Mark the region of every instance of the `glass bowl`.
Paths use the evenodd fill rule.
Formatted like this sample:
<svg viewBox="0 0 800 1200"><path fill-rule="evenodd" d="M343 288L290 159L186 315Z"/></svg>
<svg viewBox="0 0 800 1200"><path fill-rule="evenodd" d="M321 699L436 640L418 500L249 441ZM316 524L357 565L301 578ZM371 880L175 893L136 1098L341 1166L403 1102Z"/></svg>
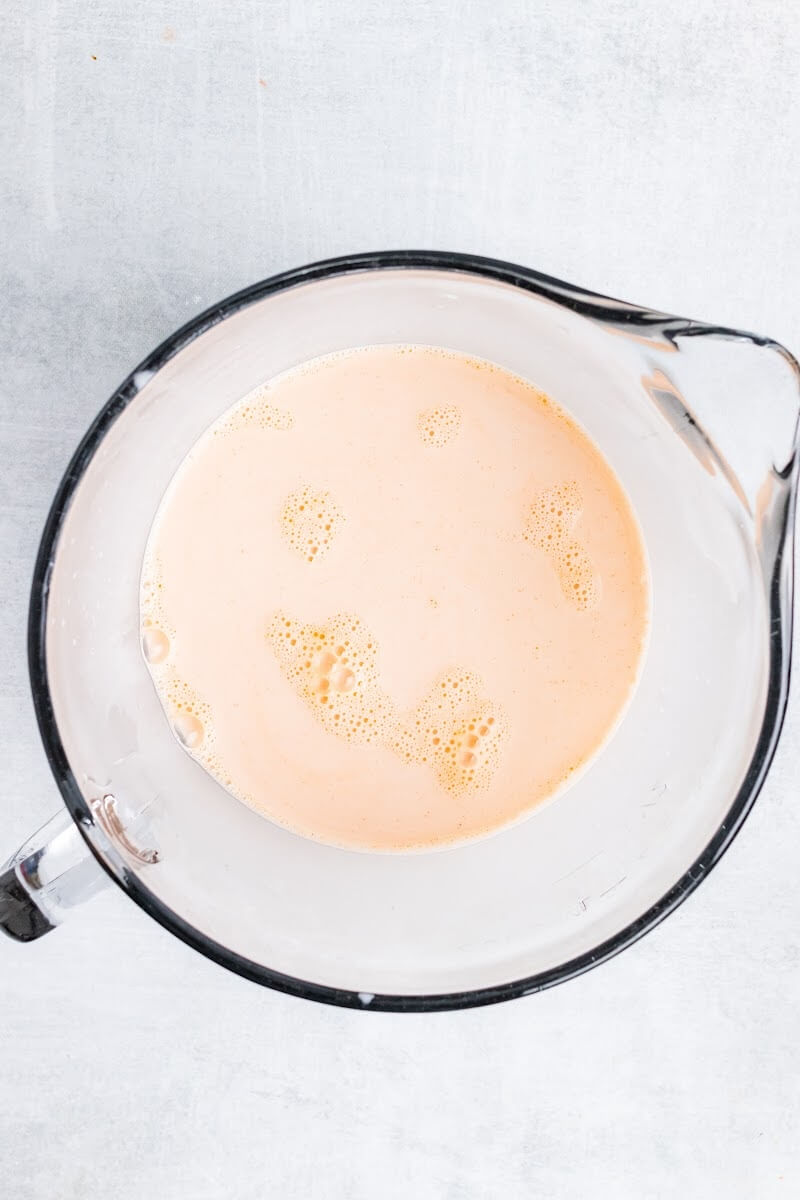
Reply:
<svg viewBox="0 0 800 1200"><path fill-rule="evenodd" d="M288 272L228 298L181 328L137 367L103 408L68 466L44 529L32 587L29 633L30 677L43 743L67 809L21 848L0 874L0 927L26 941L50 930L80 901L111 879L151 916L200 952L250 979L300 996L371 1010L434 1010L495 1002L549 987L611 957L658 923L696 887L729 846L759 792L779 735L787 694L792 620L792 539L797 481L798 364L785 349L767 338L650 311L588 292L511 264L458 254L402 251L350 256ZM650 644L639 687L618 732L589 770L565 793L511 829L468 845L428 853L374 854L339 849L294 835L238 803L181 750L166 723L139 648L138 583L146 537L167 483L196 438L226 408L263 380L311 358L352 346L399 342L437 344L491 360L535 383L569 411L599 445L626 487L643 528L654 586Z"/></svg>

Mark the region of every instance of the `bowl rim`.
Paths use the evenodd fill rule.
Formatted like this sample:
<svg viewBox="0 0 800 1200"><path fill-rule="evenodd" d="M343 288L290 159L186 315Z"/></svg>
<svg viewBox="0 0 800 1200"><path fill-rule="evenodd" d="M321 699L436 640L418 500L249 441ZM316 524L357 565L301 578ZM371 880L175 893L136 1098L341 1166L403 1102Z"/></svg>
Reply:
<svg viewBox="0 0 800 1200"><path fill-rule="evenodd" d="M185 347L215 325L252 304L286 289L349 273L391 269L409 269L466 273L506 283L557 303L591 319L645 328L672 341L678 336L714 335L777 349L800 375L796 362L784 348L769 338L651 311L582 289L539 272L500 260L449 251L398 250L345 255L277 274L235 293L202 312L169 336L134 369L101 409L78 446L57 489L44 526L33 573L28 620L28 663L34 708L47 759L66 806L93 856L104 870L137 905L178 938L222 966L254 982L297 997L360 1010L426 1012L487 1005L538 992L575 977L615 956L654 928L686 899L719 861L736 836L760 792L779 739L787 701L791 659L794 513L796 494L797 441L784 475L789 487L769 583L769 616L771 624L767 694L761 727L748 770L716 833L678 881L640 916L594 948L546 970L512 981L468 990L429 994L368 993L316 983L279 972L238 954L197 929L157 898L125 864L107 861L95 841L96 821L72 773L57 725L47 674L46 633L50 582L61 529L77 487L110 427L154 374Z"/></svg>

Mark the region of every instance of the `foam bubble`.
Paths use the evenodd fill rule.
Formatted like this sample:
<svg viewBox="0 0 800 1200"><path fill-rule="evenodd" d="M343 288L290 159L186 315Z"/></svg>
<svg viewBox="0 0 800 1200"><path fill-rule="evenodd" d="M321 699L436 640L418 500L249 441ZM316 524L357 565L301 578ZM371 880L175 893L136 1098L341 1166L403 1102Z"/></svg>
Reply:
<svg viewBox="0 0 800 1200"><path fill-rule="evenodd" d="M282 530L290 546L311 564L326 554L344 520L342 513L328 492L314 490L307 486L290 494L283 507L281 518Z"/></svg>
<svg viewBox="0 0 800 1200"><path fill-rule="evenodd" d="M160 558L148 547L145 560L140 589L140 620L142 649L145 659L150 666L162 666L168 659L175 633L165 611L163 602L164 590Z"/></svg>
<svg viewBox="0 0 800 1200"><path fill-rule="evenodd" d="M460 427L462 418L460 410L456 406L448 405L421 411L417 418L417 426L418 432L424 444L437 448L443 447L455 437Z"/></svg>
<svg viewBox="0 0 800 1200"><path fill-rule="evenodd" d="M481 681L474 673L454 671L440 677L416 709L398 722L393 743L394 750L408 761L428 764L433 770L441 787L454 797L477 792L487 788L500 762L502 749L508 733L507 719L501 706L482 695Z"/></svg>
<svg viewBox="0 0 800 1200"><path fill-rule="evenodd" d="M294 419L291 412L270 402L271 388L267 385L254 389L237 404L219 427L222 432L231 432L248 427L255 427L286 432L293 427Z"/></svg>
<svg viewBox="0 0 800 1200"><path fill-rule="evenodd" d="M161 680L159 691L172 729L181 744L210 770L215 770L219 766L214 755L215 742L211 709L209 704L200 699L194 688L171 671L167 671L166 677Z"/></svg>
<svg viewBox="0 0 800 1200"><path fill-rule="evenodd" d="M564 545L557 563L557 568L563 593L581 610L589 610L595 607L600 598L600 580L585 550L579 542L572 540Z"/></svg>
<svg viewBox="0 0 800 1200"><path fill-rule="evenodd" d="M170 641L166 634L159 628L147 622L142 633L142 645L144 656L149 664L161 664L168 656L170 649Z"/></svg>
<svg viewBox="0 0 800 1200"><path fill-rule="evenodd" d="M600 598L600 579L584 546L574 535L583 512L583 503L579 488L575 482L566 482L547 489L534 500L529 509L523 535L527 541L547 554L552 560L564 597L579 610L588 611L596 606Z"/></svg>
<svg viewBox="0 0 800 1200"><path fill-rule="evenodd" d="M285 676L326 730L350 742L363 743L387 742L395 717L393 703L380 687L377 644L358 618L348 615L338 615L321 625L305 624L280 611L270 621L265 634Z"/></svg>
<svg viewBox="0 0 800 1200"><path fill-rule="evenodd" d="M578 485L573 482L567 482L550 488L540 494L530 506L524 533L525 538L534 545L548 552L552 552L571 536L583 512L583 503Z"/></svg>
<svg viewBox="0 0 800 1200"><path fill-rule="evenodd" d="M194 712L183 711L176 714L173 718L172 725L176 735L183 745L190 749L198 748L203 741L205 729L202 722Z"/></svg>
<svg viewBox="0 0 800 1200"><path fill-rule="evenodd" d="M438 679L423 701L410 713L398 714L392 701L380 685L378 643L356 616L338 615L321 625L305 624L280 611L270 621L265 635L286 678L326 730L349 742L384 745L409 762L430 767L444 791L458 797L487 788L497 768L509 727L502 707L482 694L481 680L469 671L452 671Z"/></svg>

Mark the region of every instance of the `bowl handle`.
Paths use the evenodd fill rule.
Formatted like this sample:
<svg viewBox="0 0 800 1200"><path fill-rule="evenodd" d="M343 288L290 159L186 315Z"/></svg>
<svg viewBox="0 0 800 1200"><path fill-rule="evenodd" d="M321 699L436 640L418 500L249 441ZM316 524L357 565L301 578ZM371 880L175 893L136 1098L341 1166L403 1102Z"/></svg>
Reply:
<svg viewBox="0 0 800 1200"><path fill-rule="evenodd" d="M641 381L657 408L709 475L723 474L753 519L759 521L766 493L775 483L790 491L796 488L800 440L797 420L800 413L800 364L784 346L768 337L675 319L666 322L660 353L646 355L650 370ZM672 353L663 353L665 346L671 346Z"/></svg>
<svg viewBox="0 0 800 1200"><path fill-rule="evenodd" d="M70 909L95 895L109 883L109 878L95 860L69 813L64 808L24 843L0 871L0 929L16 941L29 942L42 936L60 924Z"/></svg>

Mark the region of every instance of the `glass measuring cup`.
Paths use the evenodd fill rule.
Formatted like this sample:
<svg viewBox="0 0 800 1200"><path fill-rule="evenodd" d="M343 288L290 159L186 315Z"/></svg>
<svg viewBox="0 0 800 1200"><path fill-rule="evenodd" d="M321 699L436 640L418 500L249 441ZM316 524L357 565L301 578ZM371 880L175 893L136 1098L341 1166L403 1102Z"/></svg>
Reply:
<svg viewBox="0 0 800 1200"><path fill-rule="evenodd" d="M655 313L589 293L510 264L451 254L392 252L344 258L290 272L231 297L178 331L132 374L102 410L67 470L45 527L32 589L29 640L32 687L41 734L66 807L0 871L0 927L26 941L49 931L76 904L111 878L152 916L197 949L248 978L306 997L365 1008L406 1010L456 1007L504 999L557 983L614 954L661 920L696 886L730 843L758 793L779 736L788 682L792 603L792 537L797 481L798 367L786 350L768 339ZM166 724L139 647L138 582L147 533L166 484L197 437L229 404L269 377L309 358L356 345L425 342L488 358L534 382L574 415L605 453L632 498L648 546L654 597L650 648L634 702L610 745L569 791L515 827L470 845L425 854L366 854L334 848L288 833L236 802L182 751Z"/></svg>

